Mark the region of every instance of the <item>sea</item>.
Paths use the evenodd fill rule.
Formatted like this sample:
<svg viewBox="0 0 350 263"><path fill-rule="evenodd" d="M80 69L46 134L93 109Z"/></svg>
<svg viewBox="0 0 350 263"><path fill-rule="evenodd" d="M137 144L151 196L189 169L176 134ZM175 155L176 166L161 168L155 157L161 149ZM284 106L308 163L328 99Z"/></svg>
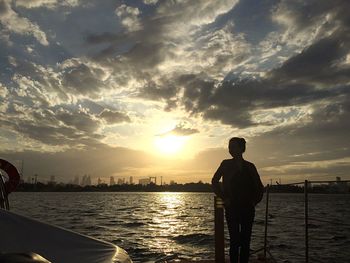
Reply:
<svg viewBox="0 0 350 263"><path fill-rule="evenodd" d="M214 258L214 195L210 193L137 192L19 192L15 192L10 194L10 205L12 211L42 221L59 226L115 244L126 250L134 262L165 262L170 259L204 260ZM350 194L309 194L309 262L333 263L350 263ZM269 251L277 262L305 262L304 219L304 194L270 194L267 231ZM254 251L262 248L264 240L265 199L256 208L255 223L253 229L251 248ZM228 254L229 239L227 229L225 235L226 254Z"/></svg>

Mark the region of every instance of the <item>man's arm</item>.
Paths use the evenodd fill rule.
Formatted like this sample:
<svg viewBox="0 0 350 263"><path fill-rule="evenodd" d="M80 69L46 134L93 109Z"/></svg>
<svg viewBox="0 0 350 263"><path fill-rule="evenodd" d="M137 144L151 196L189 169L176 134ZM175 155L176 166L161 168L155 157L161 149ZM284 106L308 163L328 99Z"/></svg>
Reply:
<svg viewBox="0 0 350 263"><path fill-rule="evenodd" d="M261 181L259 174L254 164L252 166L252 175L254 183L256 193L255 194L255 201L254 199L255 205L259 203L262 200L264 192L264 186Z"/></svg>
<svg viewBox="0 0 350 263"><path fill-rule="evenodd" d="M223 199L224 199L224 195L223 190L221 185L220 180L223 175L223 162L222 162L217 170L214 174L213 178L212 179L212 187L215 194L219 197Z"/></svg>

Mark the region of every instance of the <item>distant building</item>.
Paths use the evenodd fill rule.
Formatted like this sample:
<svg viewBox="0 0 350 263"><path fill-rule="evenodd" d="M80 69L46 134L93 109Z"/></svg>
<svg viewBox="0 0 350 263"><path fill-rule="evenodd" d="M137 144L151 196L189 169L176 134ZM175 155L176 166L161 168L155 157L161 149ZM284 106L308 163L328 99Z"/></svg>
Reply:
<svg viewBox="0 0 350 263"><path fill-rule="evenodd" d="M29 185L32 181L32 177L28 176L27 178L27 182Z"/></svg>
<svg viewBox="0 0 350 263"><path fill-rule="evenodd" d="M84 175L82 176L84 177L82 177L80 185L84 187L86 184L86 177L88 176Z"/></svg>
<svg viewBox="0 0 350 263"><path fill-rule="evenodd" d="M51 174L49 182L47 183L52 184L56 184L55 177L56 176L52 175Z"/></svg>
<svg viewBox="0 0 350 263"><path fill-rule="evenodd" d="M111 176L110 179L110 186L111 186L115 185L115 181L113 176Z"/></svg>
<svg viewBox="0 0 350 263"><path fill-rule="evenodd" d="M170 180L170 185L173 185L177 183L173 180Z"/></svg>
<svg viewBox="0 0 350 263"><path fill-rule="evenodd" d="M86 178L86 185L89 186L91 185L91 178L89 174Z"/></svg>
<svg viewBox="0 0 350 263"><path fill-rule="evenodd" d="M338 190L340 193L344 193L348 192L348 186L347 182L341 181L341 178L340 177L336 177L336 181L337 181L336 183Z"/></svg>
<svg viewBox="0 0 350 263"><path fill-rule="evenodd" d="M120 185L125 184L125 178L118 178L117 184Z"/></svg>
<svg viewBox="0 0 350 263"><path fill-rule="evenodd" d="M84 175L82 178L81 183L80 185L84 187L85 186L90 186L91 184L91 180L90 175Z"/></svg>
<svg viewBox="0 0 350 263"><path fill-rule="evenodd" d="M102 184L102 180L99 178L98 177L97 185L101 185Z"/></svg>
<svg viewBox="0 0 350 263"><path fill-rule="evenodd" d="M157 177L155 176L150 176L149 178L151 183L157 184ZM153 181L152 182L152 180L153 180Z"/></svg>
<svg viewBox="0 0 350 263"><path fill-rule="evenodd" d="M74 178L74 179L72 183L72 184L77 185L79 185L79 177L77 174Z"/></svg>
<svg viewBox="0 0 350 263"><path fill-rule="evenodd" d="M150 178L146 178L142 179L139 179L139 184L142 185L147 185L151 183L151 182Z"/></svg>
<svg viewBox="0 0 350 263"><path fill-rule="evenodd" d="M345 193L349 192L349 188L347 182L342 181L341 178L342 177L336 177L336 182L334 183L330 183L329 186L330 192L337 193Z"/></svg>
<svg viewBox="0 0 350 263"><path fill-rule="evenodd" d="M132 185L133 183L133 176L130 176L129 180L129 184Z"/></svg>
<svg viewBox="0 0 350 263"><path fill-rule="evenodd" d="M34 177L34 184L37 184L38 180L38 174L35 174Z"/></svg>

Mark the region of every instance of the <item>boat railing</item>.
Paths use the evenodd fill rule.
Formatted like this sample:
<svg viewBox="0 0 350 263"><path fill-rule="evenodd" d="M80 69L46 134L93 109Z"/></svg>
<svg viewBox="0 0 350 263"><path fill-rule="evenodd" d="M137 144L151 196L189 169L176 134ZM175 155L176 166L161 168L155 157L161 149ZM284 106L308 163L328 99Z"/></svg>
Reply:
<svg viewBox="0 0 350 263"><path fill-rule="evenodd" d="M303 257L305 263L310 263L309 246L309 221L314 221L332 224L341 224L338 222L334 222L329 220L310 218L309 213L309 202L310 184L335 184L340 182L347 185L350 183L350 180L334 181L313 181L305 180L304 182L300 182L287 184L278 184L272 188L269 184L265 187L265 208L264 231L264 236L263 247L251 252L252 255L262 251L263 253L263 260L271 262L278 262L271 253L268 240L268 231L269 219L272 215L269 210L270 197L271 189L275 189L279 187L294 186L301 185L300 189L303 189L303 197L304 213L303 217L277 215L277 217L300 220L304 221L304 254L292 253L297 256ZM224 207L222 199L218 197L214 197L214 211L215 233L215 262L225 262L224 225ZM342 226L350 227L350 224L341 223ZM318 258L313 258L312 261L318 261Z"/></svg>
<svg viewBox="0 0 350 263"><path fill-rule="evenodd" d="M5 189L5 183L4 178L0 170L0 208L4 209L9 210L9 204L8 195Z"/></svg>

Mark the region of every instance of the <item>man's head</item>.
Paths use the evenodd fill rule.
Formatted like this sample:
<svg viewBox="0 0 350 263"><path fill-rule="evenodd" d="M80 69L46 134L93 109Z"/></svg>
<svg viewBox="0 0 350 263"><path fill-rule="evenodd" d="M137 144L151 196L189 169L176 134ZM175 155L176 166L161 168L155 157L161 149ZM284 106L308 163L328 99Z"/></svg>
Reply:
<svg viewBox="0 0 350 263"><path fill-rule="evenodd" d="M228 149L229 147L229 152L233 157L242 155L245 151L246 147L246 142L244 138L234 137L229 140L229 144Z"/></svg>

